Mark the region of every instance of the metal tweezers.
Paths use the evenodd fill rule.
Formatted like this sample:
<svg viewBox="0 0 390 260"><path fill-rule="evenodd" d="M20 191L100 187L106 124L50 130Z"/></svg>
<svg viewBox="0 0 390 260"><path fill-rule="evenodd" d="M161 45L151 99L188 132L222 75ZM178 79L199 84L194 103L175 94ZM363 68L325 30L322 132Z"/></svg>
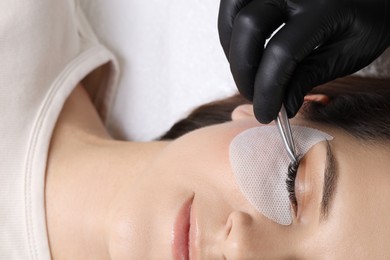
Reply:
<svg viewBox="0 0 390 260"><path fill-rule="evenodd" d="M292 162L297 163L297 157L294 142L291 128L287 114L285 107L282 104L281 110L275 121L280 133L289 157Z"/></svg>

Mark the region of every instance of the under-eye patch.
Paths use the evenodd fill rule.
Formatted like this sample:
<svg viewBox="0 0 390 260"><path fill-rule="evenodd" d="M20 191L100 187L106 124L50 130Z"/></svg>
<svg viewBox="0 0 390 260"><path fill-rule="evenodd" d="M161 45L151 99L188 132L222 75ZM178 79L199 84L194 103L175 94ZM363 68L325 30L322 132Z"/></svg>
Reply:
<svg viewBox="0 0 390 260"><path fill-rule="evenodd" d="M230 148L230 159L232 168L238 185L241 191L254 208L268 218L282 225L290 225L292 222L292 211L286 184L287 172L290 161L279 133L277 126L263 126L249 129L236 136L231 143ZM292 126L292 131L294 138L297 154L303 156L316 144L322 141L334 139L333 137L325 133L315 129L299 126Z"/></svg>

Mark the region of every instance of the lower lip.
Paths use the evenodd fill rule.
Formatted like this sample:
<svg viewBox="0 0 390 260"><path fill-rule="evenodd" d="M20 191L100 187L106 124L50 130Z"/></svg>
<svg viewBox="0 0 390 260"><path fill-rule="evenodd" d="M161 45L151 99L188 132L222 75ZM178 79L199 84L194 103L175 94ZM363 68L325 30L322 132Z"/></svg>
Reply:
<svg viewBox="0 0 390 260"><path fill-rule="evenodd" d="M184 203L179 212L176 219L174 226L173 232L172 253L175 260L189 260L189 239L190 221L191 205L192 207L193 197L192 197Z"/></svg>

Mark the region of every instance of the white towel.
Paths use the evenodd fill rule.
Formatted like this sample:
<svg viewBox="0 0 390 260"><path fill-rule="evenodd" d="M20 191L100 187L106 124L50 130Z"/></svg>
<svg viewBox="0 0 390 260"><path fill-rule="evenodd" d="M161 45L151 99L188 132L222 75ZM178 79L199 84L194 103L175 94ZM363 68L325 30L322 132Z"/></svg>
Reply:
<svg viewBox="0 0 390 260"><path fill-rule="evenodd" d="M150 140L164 133L174 122L183 117L193 108L206 102L231 95L237 91L230 72L228 63L219 42L217 28L217 19L220 0L100 0L80 0L90 22L101 40L117 54L120 62L122 74L112 121L116 128L110 129L115 138L144 141ZM390 51L368 68L361 71L358 75L385 77L390 75Z"/></svg>
<svg viewBox="0 0 390 260"><path fill-rule="evenodd" d="M206 102L231 95L237 91L230 72L229 67L219 42L217 28L217 19L219 4L219 0L151 0L147 1L133 0L82 0L82 5L90 22L101 40L117 54L121 67L121 79L114 113L115 129L111 129L115 137L130 140L138 140L143 141L152 139L164 133L174 122L183 117L193 108Z"/></svg>

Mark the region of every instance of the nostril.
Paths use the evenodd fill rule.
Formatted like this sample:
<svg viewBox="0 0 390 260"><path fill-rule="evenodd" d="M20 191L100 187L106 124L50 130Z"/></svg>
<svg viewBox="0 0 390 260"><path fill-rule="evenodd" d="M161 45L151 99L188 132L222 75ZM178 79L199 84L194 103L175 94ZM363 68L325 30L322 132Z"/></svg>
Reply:
<svg viewBox="0 0 390 260"><path fill-rule="evenodd" d="M228 222L231 226L235 225L234 226L238 225L238 227L244 227L250 225L251 225L253 219L252 219L251 215L245 212L239 211L234 211L229 215Z"/></svg>
<svg viewBox="0 0 390 260"><path fill-rule="evenodd" d="M225 233L224 231L225 237L226 240L230 234L232 229L232 225L233 223L231 218L229 217L227 220L225 227Z"/></svg>
<svg viewBox="0 0 390 260"><path fill-rule="evenodd" d="M233 211L229 216L226 223L225 230L225 240L223 243L223 255L225 259L245 259L251 247L251 229L253 220L251 216L245 212L237 211Z"/></svg>

